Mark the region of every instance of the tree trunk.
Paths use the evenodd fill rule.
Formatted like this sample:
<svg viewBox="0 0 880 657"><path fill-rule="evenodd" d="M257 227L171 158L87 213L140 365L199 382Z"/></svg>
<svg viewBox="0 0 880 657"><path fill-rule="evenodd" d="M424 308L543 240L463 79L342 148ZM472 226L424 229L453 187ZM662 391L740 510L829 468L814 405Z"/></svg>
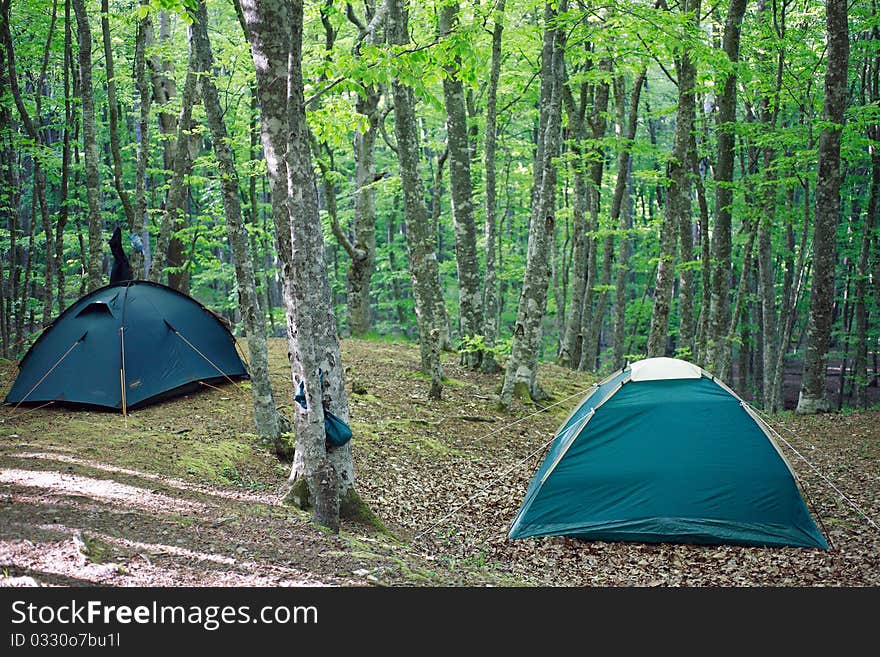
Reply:
<svg viewBox="0 0 880 657"><path fill-rule="evenodd" d="M689 154L694 118L694 98L696 79L696 69L686 48L676 60L678 87L678 105L672 155L667 167L668 188L660 240L660 256L654 293L654 304L647 347L647 357L665 356L666 352L669 318L674 280L677 245L682 224L686 221L687 239L683 246L682 259L690 260L692 253L683 251L689 246L691 252L690 225L691 202L689 169L691 164ZM683 316L687 316L687 336L683 336L690 342L692 335L692 276L689 271L687 276L683 277L683 294L686 298ZM693 12L695 24L699 21L700 0L688 0L682 3L682 12Z"/></svg>
<svg viewBox="0 0 880 657"><path fill-rule="evenodd" d="M354 475L350 443L338 448L328 448L324 423L324 408L330 410L344 421L348 422L348 407L344 387L343 369L324 253L324 244L309 148L301 67L302 51L303 6L301 2L245 0L242 4L255 64L262 118L264 148L272 191L273 213L281 228L286 222L287 234L279 239L282 272L288 327L288 343L294 390L302 387L306 405L295 404L296 455L290 477L288 497L302 507L312 507L320 511L314 520L332 529L338 526L335 509L345 517L366 510L354 489ZM328 460L336 477L336 486L328 482Z"/></svg>
<svg viewBox="0 0 880 657"><path fill-rule="evenodd" d="M867 407L867 389L869 382L867 370L867 360L868 318L867 307L868 299L869 257L872 233L877 221L877 216L880 211L880 152L875 147L872 157L872 166L871 183L867 215L862 230L862 237L856 274L854 294L856 334L853 379L853 384L855 395L855 406L860 407ZM880 142L880 126L871 126L868 137Z"/></svg>
<svg viewBox="0 0 880 657"><path fill-rule="evenodd" d="M72 0L78 28L80 88L82 105L83 145L85 165L85 177L88 213L88 290L93 291L103 285L103 246L102 221L100 207L100 191L99 162L96 137L95 112L92 78L91 50L92 46L90 26L84 0Z"/></svg>
<svg viewBox="0 0 880 657"><path fill-rule="evenodd" d="M445 324L445 316L440 316L439 308L442 303L442 291L439 280L439 271L435 251L435 239L424 203L423 185L419 172L419 138L414 109L413 90L396 78L392 83L394 102L395 130L406 221L406 234L415 309L418 324L422 372L432 376L432 395L439 398L441 381L436 380L442 371L438 362L440 350L434 339L440 339L439 333L431 333L435 328L440 332ZM402 0L389 0L389 38L394 45L405 45L409 43L408 22Z"/></svg>
<svg viewBox="0 0 880 657"><path fill-rule="evenodd" d="M699 222L698 226L699 234L701 289L700 311L698 316L694 349L694 363L706 363L706 342L708 338L711 301L711 253L709 223L709 213L703 181L704 171L697 157L695 137L691 147L691 173L693 177L699 209Z"/></svg>
<svg viewBox="0 0 880 657"><path fill-rule="evenodd" d="M124 189L118 125L118 108L116 96L116 86L114 74L113 53L109 21L109 0L101 0L101 24L106 76L109 125L110 147L112 158L112 164L114 185L121 202L129 227L134 225L134 211L128 192Z"/></svg>
<svg viewBox="0 0 880 657"><path fill-rule="evenodd" d="M449 151L448 157L459 296L460 320L460 339L466 340L480 334L483 326L483 317L479 269L476 246L476 228L474 219L467 117L464 90L460 77L461 58L456 57L445 66L446 74L443 80L444 97L446 109L447 140ZM458 26L459 7L457 2L443 3L440 9L439 31L441 38L446 37ZM471 370L480 366L481 353L468 349L464 354L464 362Z"/></svg>
<svg viewBox="0 0 880 657"><path fill-rule="evenodd" d="M190 38L194 66L198 74L198 83L204 105L218 167L228 236L235 270L240 312L246 330L249 360L249 370L254 403L254 419L258 435L281 456L288 458L293 456L281 434L288 429L280 420L275 404L269 376L265 323L260 306L255 283L253 263L246 229L242 216L239 195L239 179L233 160L218 93L213 78L214 61L207 30L208 18L204 0L199 0L190 29Z"/></svg>
<svg viewBox="0 0 880 657"><path fill-rule="evenodd" d="M62 313L66 309L65 282L64 234L67 225L70 211L69 206L69 194L71 151L71 132L74 119L71 98L70 71L72 64L72 35L70 15L71 7L70 0L65 0L64 52L63 58L64 115L62 154L62 166L59 199L60 203L55 238L55 269L57 276L57 296L58 312Z"/></svg>
<svg viewBox="0 0 880 657"><path fill-rule="evenodd" d="M577 366L580 371L592 371L595 367L595 356L586 344L591 332L591 323L596 317L593 306L599 284L598 277L598 239L595 235L599 228L599 218L601 199L601 188L604 172L605 156L601 141L605 136L607 128L606 112L608 108L610 93L610 85L606 82L599 82L594 86L593 107L589 122L592 141L589 156L587 195L587 210L589 221L587 228L587 267L584 294L580 316L581 322L579 334L581 339L580 352L578 356ZM612 69L612 61L608 58L604 58L599 65L600 72L610 73ZM607 278L601 285L607 285ZM606 268L603 264L603 275Z"/></svg>
<svg viewBox="0 0 880 657"><path fill-rule="evenodd" d="M167 285L185 292L188 287L188 274L183 268L185 264L185 246L175 232L186 225L180 221L166 225L168 208L175 203L179 204L175 214L183 211L183 206L188 200L188 191L175 184L175 173L181 146L177 137L180 133L179 117L194 100L186 98L186 90L181 98L181 110L176 114L170 107L177 95L177 88L173 73L175 62L162 54L169 52L168 45L172 38L172 25L174 14L162 9L158 13L158 36L161 49L151 57L153 101L159 108L158 119L163 155L163 166L168 184L165 200L165 214L162 218L156 251L161 261L160 270L155 274L158 278L153 278L153 266L150 270L150 280L163 280L166 275L165 268L172 268L167 274ZM153 45L153 31L146 31L147 47Z"/></svg>
<svg viewBox="0 0 880 657"><path fill-rule="evenodd" d="M556 27L556 17L567 10L567 0L562 0L557 7L547 4L544 10L544 37L542 53L540 129L534 179L536 191L532 196L535 201L531 215L526 266L513 336L512 350L506 370L500 398L501 407L510 408L515 389L526 390L532 399L539 399L544 395L536 381L537 360L540 348L542 322L545 315L549 274L549 244L554 233L555 217L556 169L555 159L559 149L565 39L565 31Z"/></svg>
<svg viewBox="0 0 880 657"><path fill-rule="evenodd" d="M828 410L829 406L825 388L828 349L830 345L836 252L836 227L840 204L840 151L842 127L845 119L848 58L849 54L847 0L826 0L826 24L828 43L825 81L824 120L828 122L822 131L819 141L819 160L816 193L816 216L813 243L813 278L811 288L808 333L802 380L797 409L798 413L809 414Z"/></svg>
<svg viewBox="0 0 880 657"><path fill-rule="evenodd" d="M376 242L375 233L375 213L376 192L373 186L376 178L374 150L378 127L379 115L378 105L381 95L374 87L364 89L364 95L358 95L356 111L367 118L367 127L364 132L356 131L354 138L355 168L354 247L349 253L351 262L348 273L348 303L350 327L353 336L363 336L369 332L371 324L370 297L370 282L375 269Z"/></svg>
<svg viewBox="0 0 880 657"><path fill-rule="evenodd" d="M614 87L615 102L619 135L621 139L615 188L610 211L610 223L619 227L621 235L615 284L615 301L616 307L615 320L614 367L622 367L625 326L625 300L630 242L628 234L632 221L629 195L631 162L630 150L637 128L639 101L646 74L644 69L634 81L629 100L629 115L625 114L625 84L623 76L615 78ZM598 338L609 294L604 287L600 293L598 306L585 345L592 353L592 361L598 352ZM613 253L613 237L609 235L606 239L603 269L603 286L609 286L611 275L611 260Z"/></svg>
<svg viewBox="0 0 880 657"><path fill-rule="evenodd" d="M382 91L373 84L362 85L355 102L355 107L358 114L366 118L366 129L355 129L353 141L355 165L355 196L353 226L353 242L343 234L338 221L333 223L333 231L340 243L349 255L350 263L347 275L347 303L350 331L353 336L364 336L369 332L372 322L370 299L370 285L376 262L375 211L376 193L374 185L378 179L376 175L374 149L380 121L384 116L378 108ZM361 57L361 44L375 45L381 39L383 20L377 16L373 2L365 2L367 25L357 17L351 4L345 5L349 20L358 28L359 35L352 53L354 57ZM322 12L326 35L325 50L331 51L335 34L332 25Z"/></svg>
<svg viewBox="0 0 880 657"><path fill-rule="evenodd" d="M483 298L484 322L483 332L484 342L488 350L483 356L481 367L483 372L494 373L501 370L492 351L495 346L499 331L499 310L498 287L496 268L496 157L497 131L497 92L501 66L503 24L506 0L498 0L495 8L490 75L487 90L486 125L484 160L485 178L485 214L484 227L486 260Z"/></svg>
<svg viewBox="0 0 880 657"><path fill-rule="evenodd" d="M587 215L588 195L583 157L583 142L585 138L585 115L588 87L587 83L582 83L577 103L567 86L563 86L563 101L568 120L568 136L572 155L571 172L573 190L572 215L573 229L572 261L573 265L570 308L556 363L575 369L579 365L583 341L582 328L582 315L584 311L584 300L592 255L590 248L595 240L587 235Z"/></svg>
<svg viewBox="0 0 880 657"><path fill-rule="evenodd" d="M146 53L147 33L153 29L149 13L138 22L135 49L135 84L139 101L139 121L137 125L137 162L135 196L132 220L129 227L131 233L141 237L142 249L132 249L130 258L133 276L137 279L144 279L148 275L145 255L149 248L149 233L143 234L147 219L146 186L150 147L150 114L152 98L150 85L147 79L146 68ZM142 6L147 6L149 0L141 0Z"/></svg>
<svg viewBox="0 0 880 657"><path fill-rule="evenodd" d="M733 182L736 110L737 98L737 65L739 58L741 31L747 0L730 0L723 38L723 49L731 65L730 71L724 79L723 90L718 99L717 127L718 131L717 144L715 220L713 232L714 271L712 277L712 288L708 338L707 345L709 368L716 372L721 361L729 357L730 345L725 342L730 321L731 223L733 197Z"/></svg>
<svg viewBox="0 0 880 657"><path fill-rule="evenodd" d="M173 158L173 168L163 216L150 270L150 281L162 283L167 265L176 266L180 264L172 252L172 242L176 239L174 233L184 226L185 206L188 190L185 179L192 167L188 133L191 126L191 117L197 79L194 69L194 63L191 53L185 81L179 118L177 122L177 135ZM168 275L168 284L172 287L179 285L181 280L179 274L173 277Z"/></svg>

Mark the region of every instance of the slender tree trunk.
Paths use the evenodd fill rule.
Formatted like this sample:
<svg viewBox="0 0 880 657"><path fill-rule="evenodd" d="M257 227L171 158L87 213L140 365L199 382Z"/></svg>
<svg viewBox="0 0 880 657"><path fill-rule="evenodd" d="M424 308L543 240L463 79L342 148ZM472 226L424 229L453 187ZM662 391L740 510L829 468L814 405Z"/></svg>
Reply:
<svg viewBox="0 0 880 657"><path fill-rule="evenodd" d="M803 224L797 259L797 264L793 266L793 279L790 298L784 305L780 314L783 319L782 334L780 341L780 347L777 353L777 362L774 370L775 376L773 392L774 408L781 408L783 404L784 392L785 358L790 345L797 317L797 309L808 274L809 265L806 257L809 228L811 222L808 184L805 180L804 189L805 200ZM793 245L793 234L788 243Z"/></svg>
<svg viewBox="0 0 880 657"><path fill-rule="evenodd" d="M378 105L381 95L375 88L369 88L356 102L356 111L367 118L367 128L362 132L356 132L354 139L356 192L354 214L354 247L349 253L351 260L348 276L348 302L350 325L353 336L362 336L369 332L371 326L370 295L370 282L375 269L376 241L375 234L376 204L374 150L378 127L379 115Z"/></svg>
<svg viewBox="0 0 880 657"><path fill-rule="evenodd" d="M106 76L109 125L110 147L112 157L114 185L123 207L129 228L134 225L134 211L129 194L124 187L119 135L118 126L118 108L116 94L116 83L114 75L113 50L110 31L109 16L109 0L101 0L101 24Z"/></svg>
<svg viewBox="0 0 880 657"><path fill-rule="evenodd" d="M694 121L694 98L696 79L696 68L686 48L676 61L678 85L678 106L674 136L672 157L667 166L667 178L669 182L660 239L660 257L654 293L654 305L647 348L648 357L665 356L666 350L670 310L674 280L677 244L682 225L686 222L688 234L686 242L683 246L682 259L690 259L692 254L683 250L689 246L692 252L692 243L690 236L691 199L689 170L690 162L689 152ZM686 298L683 316L687 316L687 341L692 339L692 277L689 272L683 279L684 288L682 292ZM693 12L692 21L699 22L700 0L685 0L682 5L683 12Z"/></svg>
<svg viewBox="0 0 880 657"><path fill-rule="evenodd" d="M103 246L102 221L100 207L100 187L99 164L96 135L94 95L93 91L91 55L92 42L88 16L85 6L85 0L72 0L78 28L80 86L82 107L83 145L85 165L85 177L88 213L88 290L91 291L103 286Z"/></svg>
<svg viewBox="0 0 880 657"><path fill-rule="evenodd" d="M733 195L734 152L737 93L737 78L736 69L739 58L741 31L747 0L730 0L723 38L723 49L732 66L724 79L723 90L718 99L717 127L718 131L717 146L715 220L713 232L714 271L712 277L712 291L707 346L709 367L717 373L718 366L725 358L729 358L730 344L725 343L730 320L731 222Z"/></svg>
<svg viewBox="0 0 880 657"><path fill-rule="evenodd" d="M540 133L534 180L537 190L532 197L537 201L533 206L530 225L526 266L513 336L512 350L506 370L499 404L504 408L509 408L516 389L524 390L534 399L539 399L544 395L536 381L537 360L540 348L542 322L546 309L549 268L548 252L554 231L555 218L556 166L554 160L559 149L565 39L565 31L556 27L556 17L567 10L567 0L562 0L557 7L547 4L544 10L544 40L542 52Z"/></svg>
<svg viewBox="0 0 880 657"><path fill-rule="evenodd" d="M442 371L439 364L439 346L434 344L435 339L441 339L439 333L433 333L434 328L440 330L445 323L445 318L438 315L438 306L442 301L438 265L435 252L435 240L424 203L423 184L418 170L419 154L419 136L415 118L413 90L396 78L392 84L394 102L395 128L406 221L406 233L412 285L419 331L422 371L432 376L431 393L432 398L440 398ZM409 43L408 22L402 0L389 0L389 38L394 45L403 45Z"/></svg>
<svg viewBox="0 0 880 657"><path fill-rule="evenodd" d="M14 281L18 270L17 250L16 246L17 236L16 218L18 201L17 188L14 181L15 161L15 151L8 136L0 135L0 191L0 220L9 233L9 244L8 259L0 247L0 339L0 352L4 358L10 357L16 350L12 313L16 297ZM0 48L0 88L4 89L8 87L5 48ZM11 112L7 106L0 104L0 125L11 125ZM8 278L4 280L4 270L8 261L9 270ZM4 33L6 28L6 15L3 11L2 15Z"/></svg>
<svg viewBox="0 0 880 657"><path fill-rule="evenodd" d="M762 337L762 407L766 410L772 409L776 366L779 334L776 310L775 272L773 265L772 242L772 230L775 223L777 200L776 148L767 142L762 150L764 173L764 184L761 194L762 214L758 231L758 256L759 296L761 301ZM783 49L779 49L776 60L776 84L772 94L762 100L761 123L767 135L776 130L785 61ZM780 14L773 6L772 24L777 26L776 36L780 39L785 36L785 7Z"/></svg>
<svg viewBox="0 0 880 657"><path fill-rule="evenodd" d="M699 210L699 234L701 289L700 311L698 316L694 348L694 358L696 363L704 363L706 359L706 342L708 338L711 301L711 251L709 225L709 214L703 179L703 171L697 156L695 139L691 146L691 170L695 187Z"/></svg>
<svg viewBox="0 0 880 657"><path fill-rule="evenodd" d="M476 246L476 228L474 219L469 145L466 107L464 89L460 77L461 60L457 56L445 66L446 72L443 83L446 117L449 168L459 296L460 320L460 338L465 340L480 334L483 326L481 287ZM442 4L440 9L439 32L443 39L457 28L459 19L459 6L457 1ZM480 366L481 353L470 350L464 353L464 362L471 370Z"/></svg>
<svg viewBox="0 0 880 657"><path fill-rule="evenodd" d="M867 407L867 389L869 382L867 368L868 313L867 308L869 268L869 256L872 234L877 222L877 217L880 212L880 152L875 148L872 155L872 170L868 209L862 231L862 236L855 282L854 294L856 331L853 382L855 394L855 405L859 407ZM868 135L876 141L880 141L880 126L872 126Z"/></svg>
<svg viewBox="0 0 880 657"><path fill-rule="evenodd" d="M629 101L629 115L625 114L625 85L623 77L615 77L614 90L617 119L617 132L621 139L615 188L610 211L610 222L619 226L621 233L615 284L616 313L615 326L615 367L622 367L625 324L625 298L628 269L626 260L629 256L629 239L627 234L631 224L629 191L631 163L630 149L637 130L639 100L646 73L643 69L634 82ZM609 294L607 289L611 281L613 249L613 235L605 237L602 288L594 317L590 323L590 327L584 347L590 362L595 362L598 351L598 341Z"/></svg>
<svg viewBox="0 0 880 657"><path fill-rule="evenodd" d="M55 243L55 269L57 276L57 292L56 296L59 314L66 309L65 283L64 235L70 213L69 185L70 181L71 147L71 132L74 119L71 100L70 71L72 64L72 50L71 9L70 0L65 0L64 43L63 66L64 104L64 122L62 142L62 164L59 199L60 204L56 226Z"/></svg>
<svg viewBox="0 0 880 657"><path fill-rule="evenodd" d="M599 228L599 217L601 201L601 186L604 173L605 155L600 140L605 138L607 127L606 116L610 94L610 85L606 82L598 82L594 88L593 107L589 122L593 144L590 149L589 158L587 194L587 209L589 221L587 229L587 265L585 289L580 316L581 324L579 333L581 341L577 367L582 371L592 371L595 367L595 355L587 345L591 332L591 324L599 314L593 309L597 288L600 284L598 277L599 243L596 234ZM612 69L612 61L606 57L599 64L599 71L610 73ZM603 275L608 271L611 263L603 264ZM608 281L606 278L600 285L607 285Z"/></svg>
<svg viewBox="0 0 880 657"><path fill-rule="evenodd" d="M150 115L152 99L151 87L147 79L146 68L146 55L147 35L152 29L151 17L148 13L144 18L138 21L135 48L135 86L138 94L139 120L137 127L137 165L134 209L129 228L134 235L141 236L142 250L133 249L130 257L133 276L137 279L147 278L145 255L149 248L149 233L144 234L144 229L147 223L147 205L146 196L147 168L149 164L150 142ZM141 0L142 6L147 6L149 0Z"/></svg>
<svg viewBox="0 0 880 657"><path fill-rule="evenodd" d="M776 351L778 338L776 308L775 276L772 253L772 230L776 214L776 199L775 148L766 145L763 149L763 157L765 185L762 191L762 215L759 221L757 240L758 250L759 295L761 308L763 356L762 371L763 375L762 388L762 407L768 411L773 405L773 383L775 379ZM768 131L775 129L775 111L768 110L768 104L765 99L765 108L763 112L763 123Z"/></svg>
<svg viewBox="0 0 880 657"><path fill-rule="evenodd" d="M583 340L582 331L582 318L588 275L593 256L591 246L595 240L587 237L587 217L588 193L585 174L586 165L583 159L583 142L585 138L585 113L587 101L588 87L587 83L581 83L578 101L576 101L567 86L563 86L563 101L568 120L568 131L572 161L570 169L573 189L572 212L573 233L572 258L573 266L570 305L557 359L558 363L574 369L579 365Z"/></svg>
<svg viewBox="0 0 880 657"><path fill-rule="evenodd" d="M355 164L355 197L353 225L353 242L344 235L336 220L333 226L334 233L349 256L350 263L347 275L347 303L350 331L353 336L362 336L368 333L372 324L370 300L370 283L375 270L376 254L375 222L376 218L376 191L374 185L377 180L374 149L380 121L383 115L378 108L381 97L381 89L374 85L365 85L360 90L355 101L357 113L366 118L366 128L355 130L353 143ZM351 4L345 5L349 20L358 28L359 36L352 53L354 57L361 57L361 44L375 45L383 36L381 13L386 9L381 7L377 18L374 1L364 1L367 24L357 17ZM322 12L326 35L325 50L331 50L335 34L332 25Z"/></svg>
<svg viewBox="0 0 880 657"><path fill-rule="evenodd" d="M493 373L501 370L492 351L495 346L499 331L499 310L498 287L496 267L496 149L497 139L497 92L501 68L502 38L506 0L498 0L495 8L490 75L487 90L486 125L484 161L485 177L485 214L484 227L486 262L483 298L484 320L483 332L484 342L488 350L483 356L481 366L482 372Z"/></svg>
<svg viewBox="0 0 880 657"><path fill-rule="evenodd" d="M851 342L852 318L852 307L850 295L852 280L852 266L848 257L843 260L842 266L845 282L843 288L843 301L841 315L840 349L841 355L838 376L838 384L837 397L835 406L838 411L842 408L844 392L846 384L846 372L848 365L849 346Z"/></svg>
<svg viewBox="0 0 880 657"><path fill-rule="evenodd" d="M813 277L811 289L808 334L803 373L797 409L797 413L808 414L829 410L825 386L828 349L830 345L834 288L834 273L836 257L836 228L840 205L840 150L842 127L845 119L848 61L849 53L847 0L826 0L826 21L828 44L826 60L824 118L828 123L822 131L819 141L819 162L816 192L816 218L813 242Z"/></svg>
<svg viewBox="0 0 880 657"><path fill-rule="evenodd" d="M265 324L261 311L255 283L253 263L246 229L242 216L239 195L239 179L233 160L218 93L213 78L214 61L208 34L208 16L204 0L199 0L190 29L190 39L195 68L198 73L198 85L204 105L218 166L228 236L235 270L240 312L246 330L249 359L249 370L254 403L254 419L258 435L280 455L289 458L292 454L281 434L289 428L281 422L277 411L269 378L268 357Z"/></svg>
<svg viewBox="0 0 880 657"><path fill-rule="evenodd" d="M23 343L26 336L26 318L28 311L28 300L31 295L31 280L33 268L34 250L34 238L36 219L36 194L31 197L30 211L27 217L28 237L24 263L24 277L19 291L20 295L16 323L16 335L19 342Z"/></svg>

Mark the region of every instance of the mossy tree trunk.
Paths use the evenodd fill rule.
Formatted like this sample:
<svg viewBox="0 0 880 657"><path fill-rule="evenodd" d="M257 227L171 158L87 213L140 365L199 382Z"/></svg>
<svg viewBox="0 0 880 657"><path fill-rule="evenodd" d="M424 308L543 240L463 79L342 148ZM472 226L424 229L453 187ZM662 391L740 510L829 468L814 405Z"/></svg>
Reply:
<svg viewBox="0 0 880 657"><path fill-rule="evenodd" d="M337 512L344 514L348 508L341 502L356 497L351 443L334 449L328 446L324 424L325 407L347 423L348 408L344 385L343 368L328 275L305 113L302 72L303 2L245 0L242 5L257 76L257 88L262 120L262 134L279 245L288 332L288 341L293 389L303 387L306 405L295 404L296 453L290 476L288 498L320 511L313 520L330 528L338 526ZM332 471L336 485L329 485L327 478Z"/></svg>
<svg viewBox="0 0 880 657"><path fill-rule="evenodd" d="M419 172L419 136L416 122L413 90L396 78L392 83L395 120L395 131L406 222L406 234L415 309L418 324L422 371L432 377L431 395L439 399L442 374L442 368L439 361L441 333L446 325L446 319L435 248L436 239L424 202L424 188ZM405 45L409 43L408 22L402 0L389 0L389 39L393 45Z"/></svg>
<svg viewBox="0 0 880 657"><path fill-rule="evenodd" d="M481 286L477 257L476 230L474 215L467 117L464 89L460 76L461 59L455 55L446 65L443 85L446 114L447 142L449 151L448 162L449 167L455 249L459 294L459 328L460 338L465 340L481 333L483 322ZM440 38L449 38L459 24L459 2L448 2L441 6L439 20ZM469 349L464 354L465 364L472 369L478 368L481 360L481 353Z"/></svg>
<svg viewBox="0 0 880 657"><path fill-rule="evenodd" d="M540 128L533 183L533 202L528 241L526 266L513 334L513 342L500 397L500 407L509 409L514 395L526 391L531 398L536 400L545 396L536 379L537 363L540 347L542 322L546 311L547 293L550 272L549 261L549 250L555 224L555 195L557 175L555 159L558 153L560 139L562 94L564 67L565 30L557 28L556 18L567 10L567 0L563 0L558 6L547 4L544 10L544 37L542 50Z"/></svg>

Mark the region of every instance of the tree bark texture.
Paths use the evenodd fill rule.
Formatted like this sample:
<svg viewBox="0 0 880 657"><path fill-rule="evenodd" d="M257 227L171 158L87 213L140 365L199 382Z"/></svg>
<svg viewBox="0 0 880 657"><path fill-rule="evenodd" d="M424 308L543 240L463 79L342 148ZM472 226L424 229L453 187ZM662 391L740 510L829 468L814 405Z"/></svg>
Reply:
<svg viewBox="0 0 880 657"><path fill-rule="evenodd" d="M295 404L296 453L290 477L290 490L302 505L319 509L340 508L340 514L346 514L346 501L355 496L351 443L335 448L328 448L324 426L324 409L331 411L346 423L349 418L342 363L324 252L323 230L321 226L306 123L301 62L303 7L302 2L279 0L244 0L242 4L256 71L262 122L262 134L277 229L286 229L286 234L278 236L287 319L288 341L293 387L296 392L302 386L306 405ZM320 476L326 476L325 460L332 464L338 481L335 487L321 485ZM322 514L317 521L332 528L334 519ZM328 496L338 497L341 506L337 508Z"/></svg>
<svg viewBox="0 0 880 657"><path fill-rule="evenodd" d="M449 169L459 297L460 323L459 330L461 340L481 334L483 323L481 288L476 246L476 228L474 216L466 105L463 85L459 75L461 64L460 58L456 56L446 65L443 84L446 113L447 140L449 151L448 163ZM448 38L458 24L459 6L457 2L443 4L440 9L439 36ZM470 350L465 352L465 364L472 369L479 367L481 353Z"/></svg>
<svg viewBox="0 0 880 657"><path fill-rule="evenodd" d="M540 398L542 394L536 379L537 358L539 354L542 324L546 309L549 274L549 243L554 231L555 217L556 166L554 160L558 152L560 137L565 31L556 28L555 18L567 9L567 0L563 0L557 7L547 4L544 11L544 40L542 52L540 136L534 183L536 187L530 225L526 266L513 334L512 352L507 365L499 404L504 408L510 408L515 390L524 388L533 399Z"/></svg>
<svg viewBox="0 0 880 657"><path fill-rule="evenodd" d="M834 297L834 273L836 258L836 228L840 205L840 150L842 129L845 118L849 48L847 10L847 0L826 0L826 28L828 39L824 93L824 120L830 123L822 130L819 140L819 159L816 189L815 224L813 243L813 273L803 373L797 409L797 413L808 414L828 410L829 406L825 388L827 360L831 336L832 312Z"/></svg>
<svg viewBox="0 0 880 657"><path fill-rule="evenodd" d="M269 378L268 356L265 323L260 307L254 276L254 270L247 231L243 220L239 195L239 180L233 159L218 92L213 77L214 61L208 34L208 15L204 0L199 0L190 29L190 35L193 60L215 152L219 172L228 238L231 248L238 292L238 307L245 327L249 359L249 369L254 406L254 419L258 435L281 455L288 456L286 445L281 435L283 428L279 418Z"/></svg>
<svg viewBox="0 0 880 657"><path fill-rule="evenodd" d="M192 111L196 88L197 77L194 71L195 63L191 52L185 80L180 113L177 123L177 136L173 153L172 173L162 219L150 270L150 280L154 282L162 282L166 274L165 270L167 265L176 265L171 249L175 238L174 233L184 226L183 216L188 190L185 179L191 170L192 162L189 145ZM168 284L173 287L180 282L180 277L168 275Z"/></svg>
<svg viewBox="0 0 880 657"><path fill-rule="evenodd" d="M99 164L96 135L94 94L93 90L91 53L92 43L90 26L84 0L72 0L78 28L80 89L82 106L82 125L87 203L88 245L88 290L91 291L103 286L103 246L102 221L100 203L100 187Z"/></svg>
<svg viewBox="0 0 880 657"><path fill-rule="evenodd" d="M485 186L485 207L484 230L486 255L483 300L484 322L483 333L484 343L489 350L483 356L481 367L482 371L493 374L500 368L491 350L495 345L499 331L499 308L496 257L496 156L497 134L497 92L501 68L502 38L506 0L498 0L495 10L492 38L492 55L489 80L487 90L486 125L484 156Z"/></svg>
<svg viewBox="0 0 880 657"><path fill-rule="evenodd" d="M130 231L136 235L141 235L147 222L146 186L150 147L150 113L152 100L151 89L147 79L146 66L146 53L147 33L152 30L151 16L148 14L138 22L135 50L135 84L138 96L139 112L136 181L135 198L132 221L129 227ZM133 250L130 257L133 276L138 279L146 278L145 261L145 251L149 248L147 235L143 251ZM142 0L143 5L150 0Z"/></svg>
<svg viewBox="0 0 880 657"><path fill-rule="evenodd" d="M666 356L669 319L674 279L677 245L681 230L687 230L688 234L684 247L693 246L690 239L691 189L689 172L690 166L689 152L694 121L694 89L696 82L696 69L688 51L685 47L676 61L678 88L678 102L672 156L667 166L668 187L660 236L660 256L654 294L654 304L647 347L647 357ZM683 317L690 315L687 340L692 338L692 275L682 277L684 304ZM683 12L693 12L695 27L699 18L701 0L690 0L682 3ZM689 260L693 255L682 251L681 260ZM684 222L688 223L686 229L680 227Z"/></svg>
<svg viewBox="0 0 880 657"><path fill-rule="evenodd" d="M714 264L707 348L709 368L715 370L731 347L725 341L730 320L731 232L731 215L733 200L733 182L736 109L737 101L737 83L736 66L739 61L741 31L747 0L730 0L723 37L723 49L732 67L724 81L722 92L718 99L717 127L718 131L717 144L715 220L713 232L713 252Z"/></svg>
<svg viewBox="0 0 880 657"><path fill-rule="evenodd" d="M127 220L127 224L130 228L134 223L134 211L129 194L124 186L121 154L120 149L118 107L116 95L116 85L113 58L113 48L110 31L109 14L109 0L101 0L101 27L106 76L110 145L112 159L113 181Z"/></svg>
<svg viewBox="0 0 880 657"><path fill-rule="evenodd" d="M392 87L394 102L395 130L406 220L406 234L411 276L421 351L422 371L432 377L432 390L439 391L439 382L434 380L441 369L435 361L439 358L440 348L432 344L440 335L431 333L434 328L441 332L445 322L445 312L442 317L438 311L443 299L439 279L439 271L435 249L435 237L424 203L424 189L419 170L419 137L415 117L413 91L398 80L393 80ZM402 0L389 0L389 38L394 45L405 45L409 43L408 24Z"/></svg>

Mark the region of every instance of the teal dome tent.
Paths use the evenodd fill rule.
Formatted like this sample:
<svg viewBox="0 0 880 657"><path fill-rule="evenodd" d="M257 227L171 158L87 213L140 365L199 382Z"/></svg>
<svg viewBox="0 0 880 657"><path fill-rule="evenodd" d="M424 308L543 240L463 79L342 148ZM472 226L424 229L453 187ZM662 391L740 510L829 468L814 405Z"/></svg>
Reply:
<svg viewBox="0 0 880 657"><path fill-rule="evenodd" d="M759 417L730 389L698 366L678 359L654 358L635 362L596 385L561 426L545 458L532 479L509 532L510 538L566 536L589 540L723 544L828 548L827 542L815 524L800 493L794 473Z"/></svg>
<svg viewBox="0 0 880 657"><path fill-rule="evenodd" d="M29 349L19 364L19 373L5 400L12 404L53 401L126 410L200 388L200 382L213 383L247 378L247 369L236 351L234 339L223 320L192 298L165 286L144 281L126 281L101 288L79 299L51 323Z"/></svg>

